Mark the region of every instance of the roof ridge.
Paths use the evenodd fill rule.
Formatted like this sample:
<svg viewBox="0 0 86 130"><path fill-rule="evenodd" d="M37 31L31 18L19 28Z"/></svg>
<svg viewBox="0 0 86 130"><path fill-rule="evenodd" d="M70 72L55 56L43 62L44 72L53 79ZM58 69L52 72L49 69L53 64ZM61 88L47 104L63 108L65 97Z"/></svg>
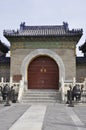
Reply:
<svg viewBox="0 0 86 130"><path fill-rule="evenodd" d="M4 30L4 36L61 36L68 35L66 36L73 35L82 35L82 30L81 29L79 30L74 30L76 29L69 30L68 25L68 23L63 22L63 25L44 25L38 26L40 25L32 26L27 26L26 27L25 22L24 22L20 24L20 29L16 31L14 30Z"/></svg>

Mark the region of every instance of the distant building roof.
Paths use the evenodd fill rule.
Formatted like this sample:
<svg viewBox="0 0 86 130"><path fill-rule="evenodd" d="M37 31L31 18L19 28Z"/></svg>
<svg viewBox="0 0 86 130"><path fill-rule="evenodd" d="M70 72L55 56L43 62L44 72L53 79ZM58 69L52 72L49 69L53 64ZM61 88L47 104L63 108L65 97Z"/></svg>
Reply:
<svg viewBox="0 0 86 130"><path fill-rule="evenodd" d="M76 57L76 64L81 65L86 65L86 57Z"/></svg>
<svg viewBox="0 0 86 130"><path fill-rule="evenodd" d="M78 48L84 53L86 53L86 40L85 43Z"/></svg>
<svg viewBox="0 0 86 130"><path fill-rule="evenodd" d="M75 36L73 35L77 36L76 35L82 36L83 30L82 29L74 30L76 29L69 30L68 25L67 23L63 22L63 25L55 26L26 26L25 23L26 22L20 24L20 29L16 31L14 30L4 30L4 31L3 33L5 37L12 36Z"/></svg>
<svg viewBox="0 0 86 130"><path fill-rule="evenodd" d="M10 57L6 57L3 55L1 56L0 57L0 63L6 63L10 64Z"/></svg>
<svg viewBox="0 0 86 130"><path fill-rule="evenodd" d="M0 51L4 53L7 53L9 51L9 47L5 45L5 44L0 41Z"/></svg>

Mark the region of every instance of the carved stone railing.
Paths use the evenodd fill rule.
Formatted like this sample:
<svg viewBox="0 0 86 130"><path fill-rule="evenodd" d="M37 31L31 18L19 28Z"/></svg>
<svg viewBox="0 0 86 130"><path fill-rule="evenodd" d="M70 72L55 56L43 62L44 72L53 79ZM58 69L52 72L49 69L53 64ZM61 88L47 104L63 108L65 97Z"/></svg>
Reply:
<svg viewBox="0 0 86 130"><path fill-rule="evenodd" d="M6 84L11 88L12 86L16 93L17 91L18 94L18 101L20 102L22 95L23 92L22 91L24 90L20 89L24 87L23 80L23 79L18 82L14 82L12 77L10 77L10 82L4 82L4 78L2 77L1 79L0 86L3 90L3 88ZM0 95L1 97L1 93ZM0 99L1 99L1 98L0 97Z"/></svg>
<svg viewBox="0 0 86 130"><path fill-rule="evenodd" d="M63 78L61 80L61 84L60 89L62 98L61 98L64 103L66 102L67 98L67 90L71 89L69 87L71 84L72 89L77 83L81 89L82 86L83 84L83 91L81 95L81 101L86 103L86 80L85 78L84 82L81 83L77 82L76 81L74 77L73 80L69 81L65 80L65 82ZM11 76L10 78L10 82L4 82L4 80L2 77L0 84L0 85L2 88L7 84L10 86L8 87L12 87L12 85L17 93L18 91L18 102L21 102L22 100L22 98L25 88L26 90L24 80L23 76L22 79L18 82L13 82L13 80Z"/></svg>
<svg viewBox="0 0 86 130"><path fill-rule="evenodd" d="M64 81L62 78L61 85L62 99L63 102L66 102L67 98L66 100L67 96L67 90L71 89L68 87L71 86L72 88L76 85L79 85L80 88L80 90L83 85L83 91L81 95L81 100L82 102L86 102L86 80L85 78L84 82L80 83L81 82L76 82L75 78L72 79L74 80L68 81Z"/></svg>

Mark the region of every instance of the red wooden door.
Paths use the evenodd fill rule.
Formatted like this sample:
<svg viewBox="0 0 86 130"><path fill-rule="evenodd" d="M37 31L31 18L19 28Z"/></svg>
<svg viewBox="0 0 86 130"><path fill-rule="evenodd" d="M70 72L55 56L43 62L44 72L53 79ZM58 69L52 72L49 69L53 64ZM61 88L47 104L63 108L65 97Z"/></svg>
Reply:
<svg viewBox="0 0 86 130"><path fill-rule="evenodd" d="M58 66L55 61L51 58L47 56L40 56L36 58L32 61L28 67L28 88L31 89L58 89L59 81L59 70Z"/></svg>

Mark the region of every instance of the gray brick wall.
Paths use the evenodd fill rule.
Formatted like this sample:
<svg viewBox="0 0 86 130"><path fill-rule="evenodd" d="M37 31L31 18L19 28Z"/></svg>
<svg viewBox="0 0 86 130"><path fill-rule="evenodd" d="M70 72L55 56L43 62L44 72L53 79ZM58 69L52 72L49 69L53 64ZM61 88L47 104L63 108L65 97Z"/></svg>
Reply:
<svg viewBox="0 0 86 130"><path fill-rule="evenodd" d="M58 54L61 58L64 64L65 68L65 76L66 80L69 80L74 79L72 78L76 76L76 64L74 50L72 49L50 49L53 51L57 53L57 56ZM13 50L11 54L11 76L18 74L21 74L21 66L23 61L26 56L30 54L30 52L31 52L36 49L15 49L17 50Z"/></svg>

